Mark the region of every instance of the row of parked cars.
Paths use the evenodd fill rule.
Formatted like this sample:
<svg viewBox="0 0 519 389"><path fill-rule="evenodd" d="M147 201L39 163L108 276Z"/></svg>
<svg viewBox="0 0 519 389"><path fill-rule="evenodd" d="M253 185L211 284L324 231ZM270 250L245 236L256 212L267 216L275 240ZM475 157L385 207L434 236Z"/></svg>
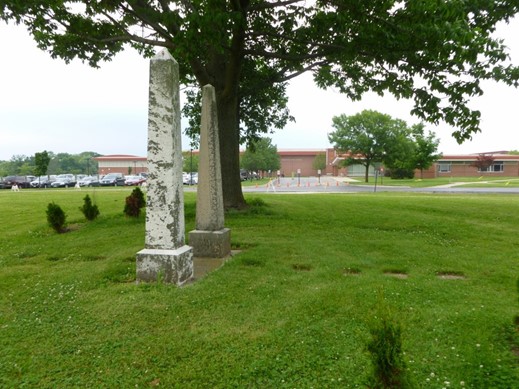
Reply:
<svg viewBox="0 0 519 389"><path fill-rule="evenodd" d="M9 189L16 185L20 188L65 188L77 186L83 187L106 186L131 186L141 185L146 182L147 176L144 172L139 175L133 175L125 176L120 173L110 173L100 178L94 176L67 174L53 175L36 177L34 176L8 176L0 181L0 189Z"/></svg>

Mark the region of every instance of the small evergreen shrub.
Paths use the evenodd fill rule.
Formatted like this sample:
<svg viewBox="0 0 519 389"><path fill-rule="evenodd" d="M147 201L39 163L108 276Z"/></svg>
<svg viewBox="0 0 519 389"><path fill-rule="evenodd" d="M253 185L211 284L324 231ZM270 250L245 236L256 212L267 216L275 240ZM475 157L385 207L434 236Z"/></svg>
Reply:
<svg viewBox="0 0 519 389"><path fill-rule="evenodd" d="M132 192L130 196L126 197L124 211L125 214L130 217L139 217L141 208L145 207L146 203L145 204L144 194L140 188L136 187Z"/></svg>
<svg viewBox="0 0 519 389"><path fill-rule="evenodd" d="M137 204L140 207L138 208L142 208L146 206L146 201L144 195L144 194L140 188L138 187L137 187L132 191L132 195L136 198Z"/></svg>
<svg viewBox="0 0 519 389"><path fill-rule="evenodd" d="M82 207L80 207L81 212L83 213L87 220L91 221L95 219L96 219L99 214L99 210L97 206L98 205L93 204L88 194L84 197L84 203Z"/></svg>
<svg viewBox="0 0 519 389"><path fill-rule="evenodd" d="M373 369L373 373L369 380L368 387L372 389L384 389L395 388L408 389L413 387L406 374L406 364L403 358L402 347L402 334L401 325L391 315L388 307L382 306L374 320L370 323L369 330L371 335L371 339L367 345L367 350L370 352Z"/></svg>
<svg viewBox="0 0 519 389"><path fill-rule="evenodd" d="M64 228L66 220L66 215L59 205L58 205L53 202L48 204L47 211L46 210L48 224L57 232L60 233L65 232L65 228Z"/></svg>

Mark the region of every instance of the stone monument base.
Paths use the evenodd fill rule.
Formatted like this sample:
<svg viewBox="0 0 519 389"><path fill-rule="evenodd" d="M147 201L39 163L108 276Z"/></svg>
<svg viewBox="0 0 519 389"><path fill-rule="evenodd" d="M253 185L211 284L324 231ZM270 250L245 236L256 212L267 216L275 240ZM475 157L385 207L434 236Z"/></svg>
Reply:
<svg viewBox="0 0 519 389"><path fill-rule="evenodd" d="M228 256L231 252L230 228L223 228L223 229L216 231L194 230L189 233L189 242L193 249L193 254L195 257L199 257L222 258Z"/></svg>
<svg viewBox="0 0 519 389"><path fill-rule="evenodd" d="M179 286L190 280L193 276L193 252L192 247L185 245L179 248L171 250L159 249L143 249L137 253L136 266L137 268L136 273L137 282L155 282L160 281L166 283L174 283Z"/></svg>

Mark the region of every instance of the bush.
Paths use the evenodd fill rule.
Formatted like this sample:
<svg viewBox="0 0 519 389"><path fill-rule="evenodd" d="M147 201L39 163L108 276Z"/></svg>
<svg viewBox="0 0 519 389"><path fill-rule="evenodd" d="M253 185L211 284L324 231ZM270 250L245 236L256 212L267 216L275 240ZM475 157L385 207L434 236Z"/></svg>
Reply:
<svg viewBox="0 0 519 389"><path fill-rule="evenodd" d="M48 224L57 232L60 233L65 232L65 228L64 228L66 220L66 215L59 205L53 203L49 203L46 211Z"/></svg>
<svg viewBox="0 0 519 389"><path fill-rule="evenodd" d="M136 187L132 192L130 196L126 197L124 211L125 214L130 217L139 217L141 208L145 207L145 203L144 194L140 188Z"/></svg>
<svg viewBox="0 0 519 389"><path fill-rule="evenodd" d="M87 220L91 221L95 219L96 219L99 214L99 210L97 206L98 205L93 205L89 195L84 196L84 203L82 207L80 207L81 212L83 213Z"/></svg>
<svg viewBox="0 0 519 389"><path fill-rule="evenodd" d="M132 192L132 197L133 195L136 199L138 207L141 208L145 207L146 203L145 199L144 194L140 188L138 187L136 187Z"/></svg>
<svg viewBox="0 0 519 389"><path fill-rule="evenodd" d="M393 179L413 179L414 177L414 169L398 168L394 169L391 169L389 172L390 177Z"/></svg>

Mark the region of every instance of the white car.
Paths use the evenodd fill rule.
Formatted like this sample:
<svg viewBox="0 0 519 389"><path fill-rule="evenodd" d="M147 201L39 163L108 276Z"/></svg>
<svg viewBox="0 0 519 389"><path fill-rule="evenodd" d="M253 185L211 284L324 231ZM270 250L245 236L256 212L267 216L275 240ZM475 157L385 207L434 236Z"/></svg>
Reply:
<svg viewBox="0 0 519 389"><path fill-rule="evenodd" d="M183 176L183 184L188 185L193 185L198 184L198 173L194 172L192 173L184 173Z"/></svg>

